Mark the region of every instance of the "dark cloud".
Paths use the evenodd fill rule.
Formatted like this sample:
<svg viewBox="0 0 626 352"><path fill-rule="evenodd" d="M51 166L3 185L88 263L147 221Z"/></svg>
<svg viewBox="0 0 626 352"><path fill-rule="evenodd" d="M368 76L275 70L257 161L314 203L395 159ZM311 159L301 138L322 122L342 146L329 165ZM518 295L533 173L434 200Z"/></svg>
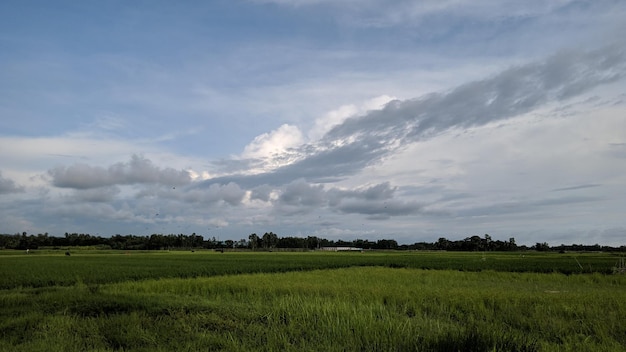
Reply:
<svg viewBox="0 0 626 352"><path fill-rule="evenodd" d="M19 193L24 191L23 187L18 186L13 180L6 178L3 177L1 171L0 173L0 194Z"/></svg>
<svg viewBox="0 0 626 352"><path fill-rule="evenodd" d="M398 188L393 186L388 182L352 190L343 190L335 188L329 190L329 205L341 213L348 214L358 214L367 215L371 219L385 219L394 216L401 216L414 214L420 211L423 206L415 202L405 202L395 198L395 194Z"/></svg>
<svg viewBox="0 0 626 352"><path fill-rule="evenodd" d="M373 136L364 136L358 141L341 146L308 145L301 148L302 159L288 165L263 173L251 175L245 175L237 174L209 179L199 187L208 186L215 183L221 184L233 182L245 187L251 188L261 185L281 186L298 179L302 179L314 183L329 183L338 181L377 161L388 152L385 142L378 140ZM232 165L253 165L252 161L242 163L238 162ZM220 165L231 165L227 162Z"/></svg>
<svg viewBox="0 0 626 352"><path fill-rule="evenodd" d="M341 202L337 207L338 210L343 213L347 213L368 215L370 219L384 219L393 216L404 216L418 213L421 210L422 206L416 202L404 202L397 200L383 202L379 201L359 201L355 199L349 199Z"/></svg>
<svg viewBox="0 0 626 352"><path fill-rule="evenodd" d="M190 182L191 178L188 172L183 170L175 170L171 168L162 169L156 166L149 160L140 156L133 155L130 161L126 163L117 163L106 168L90 166L86 164L77 164L67 167L62 166L49 170L48 174L52 179L52 184L57 187L66 188L83 189L87 189L117 185L146 184L158 184L170 186L184 185Z"/></svg>
<svg viewBox="0 0 626 352"><path fill-rule="evenodd" d="M279 188L275 189L266 185L253 189L251 198L270 201L269 193L276 191L280 196L272 202L276 211L286 215L295 215L307 213L317 209L325 209L335 212L346 214L359 214L366 215L371 218L388 218L392 216L400 216L412 214L421 211L422 205L414 202L406 202L395 198L397 187L391 186L389 182L353 189L342 189L334 187L327 189L321 184L311 184L303 179L299 179Z"/></svg>
<svg viewBox="0 0 626 352"><path fill-rule="evenodd" d="M91 202L108 202L113 201L116 195L120 193L120 188L115 186L108 187L102 187L86 189L76 189L73 193L72 198L78 201Z"/></svg>
<svg viewBox="0 0 626 352"><path fill-rule="evenodd" d="M273 189L271 186L267 185L262 185L260 186L255 188L251 190L251 197L249 197L253 200L257 200L255 199L261 200L267 202L270 200L270 196Z"/></svg>
<svg viewBox="0 0 626 352"><path fill-rule="evenodd" d="M344 139L355 134L374 134L386 140L416 141L451 128L463 128L482 125L494 121L512 117L529 111L547 102L563 100L585 92L601 84L611 82L623 77L626 72L626 55L623 47L615 45L589 52L573 51L562 52L544 61L508 69L491 78L466 84L446 93L437 93L410 100L390 102L383 110L372 112L363 117L353 118L332 129L325 138L329 140Z"/></svg>
<svg viewBox="0 0 626 352"><path fill-rule="evenodd" d="M346 199L350 199L358 201L381 201L393 198L394 194L398 187L392 187L389 182L385 182L373 186L360 188L352 190L348 190L333 188L328 191L329 202L331 206L336 206Z"/></svg>
<svg viewBox="0 0 626 352"><path fill-rule="evenodd" d="M322 185L311 185L302 180L297 180L287 185L279 198L280 203L292 206L302 206L309 207L322 205L326 200L326 193Z"/></svg>
<svg viewBox="0 0 626 352"><path fill-rule="evenodd" d="M448 92L430 94L414 99L390 102L383 109L369 112L362 116L350 118L330 130L319 142L301 147L296 150L301 157L298 161L265 173L250 175L235 174L206 181L204 185L233 182L245 187L253 187L265 184L279 186L300 179L315 183L333 182L354 174L366 167L375 163L408 144L429 138L450 129L463 129L513 117L533 110L549 102L565 100L590 90L597 86L623 78L626 73L626 54L622 45L612 45L593 51L564 51L543 61L510 68L488 79L467 83ZM223 164L237 167L255 164L250 160L243 162Z"/></svg>
<svg viewBox="0 0 626 352"><path fill-rule="evenodd" d="M534 201L529 204L531 207L538 206L556 206L574 204L582 203L595 202L603 200L601 197L593 196L565 196L567 197L550 198L539 200Z"/></svg>
<svg viewBox="0 0 626 352"><path fill-rule="evenodd" d="M350 192L352 197L361 197L366 200L371 201L377 201L384 200L392 198L394 194L398 187L392 187L389 182L379 184L360 190Z"/></svg>
<svg viewBox="0 0 626 352"><path fill-rule="evenodd" d="M564 191L577 190L582 189L593 188L601 186L600 184L584 184L583 185L579 185L567 187L560 188L554 189L552 190L556 192L560 191Z"/></svg>
<svg viewBox="0 0 626 352"><path fill-rule="evenodd" d="M279 200L282 205L296 206L310 208L326 206L331 210L346 214L359 214L366 215L372 219L384 219L394 216L403 216L419 212L422 206L415 202L406 202L393 198L398 187L393 187L387 182L367 187L363 187L351 190L332 188L325 190L322 185L311 185L302 180L298 180L286 186Z"/></svg>
<svg viewBox="0 0 626 352"><path fill-rule="evenodd" d="M239 205L242 201L246 193L246 191L236 184L231 182L227 184L213 184L207 188L201 189L188 189L184 191L180 197L183 200L189 202L211 204L217 203L221 201L233 206Z"/></svg>
<svg viewBox="0 0 626 352"><path fill-rule="evenodd" d="M471 208L463 209L456 211L456 215L462 217L497 216L501 215L534 213L539 211L544 212L546 207L557 207L601 201L602 199L598 197L572 196L566 196L564 197L550 198L530 200L524 200L496 203L486 206L480 206Z"/></svg>

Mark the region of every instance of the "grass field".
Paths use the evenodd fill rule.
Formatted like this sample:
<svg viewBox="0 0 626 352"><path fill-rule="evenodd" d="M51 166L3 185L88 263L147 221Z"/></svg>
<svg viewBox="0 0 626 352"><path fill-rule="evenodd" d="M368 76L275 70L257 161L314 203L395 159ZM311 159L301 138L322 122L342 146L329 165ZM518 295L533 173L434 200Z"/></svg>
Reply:
<svg viewBox="0 0 626 352"><path fill-rule="evenodd" d="M67 257L60 253L9 254L0 251L0 350L5 351L259 351L626 351L626 276L608 274L619 258L608 254L470 253L253 253L173 252L130 253L83 251Z"/></svg>

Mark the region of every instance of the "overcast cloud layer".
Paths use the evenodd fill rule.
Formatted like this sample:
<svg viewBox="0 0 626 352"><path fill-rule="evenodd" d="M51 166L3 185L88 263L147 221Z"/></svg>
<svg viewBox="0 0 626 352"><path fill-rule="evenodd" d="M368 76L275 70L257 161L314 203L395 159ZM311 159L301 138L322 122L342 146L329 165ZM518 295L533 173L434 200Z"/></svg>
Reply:
<svg viewBox="0 0 626 352"><path fill-rule="evenodd" d="M489 1L323 1L256 0L250 1L132 4L28 3L11 1L0 4L0 133L0 232L121 234L190 233L235 240L271 230L281 236L319 236L343 240L394 238L403 243L488 234L497 239L515 238L520 245L540 242L626 245L626 42L623 38L626 4L620 1L493 2Z"/></svg>

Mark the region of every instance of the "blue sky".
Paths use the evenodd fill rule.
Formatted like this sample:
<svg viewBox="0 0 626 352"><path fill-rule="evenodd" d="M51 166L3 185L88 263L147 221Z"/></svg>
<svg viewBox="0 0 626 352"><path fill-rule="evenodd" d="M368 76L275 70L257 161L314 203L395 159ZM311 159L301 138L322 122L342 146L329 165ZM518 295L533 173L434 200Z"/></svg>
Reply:
<svg viewBox="0 0 626 352"><path fill-rule="evenodd" d="M282 236L319 236L343 240L393 238L403 243L488 234L497 239L517 238L518 243L626 244L626 83L625 3L621 1L504 1L252 0L248 1L3 1L0 9L0 232L121 234L186 233L237 240L254 233L274 232Z"/></svg>

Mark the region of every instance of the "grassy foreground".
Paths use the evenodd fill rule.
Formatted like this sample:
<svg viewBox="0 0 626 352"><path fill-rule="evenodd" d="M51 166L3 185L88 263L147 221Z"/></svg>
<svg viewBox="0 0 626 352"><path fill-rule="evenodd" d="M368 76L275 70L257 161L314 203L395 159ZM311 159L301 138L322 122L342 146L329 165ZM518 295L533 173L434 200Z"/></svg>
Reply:
<svg viewBox="0 0 626 352"><path fill-rule="evenodd" d="M0 351L15 351L288 351L626 351L626 277L622 275L505 272L488 269L480 271L426 270L396 265L384 265L267 273L165 278L156 271L149 277L109 280L108 271L122 270L122 266L102 267L91 276L73 277L73 283L42 285L17 285L0 291ZM296 254L273 254L276 261L297 262ZM5 275L6 263L18 258L0 258L0 271ZM97 257L95 256L63 258L79 263ZM50 258L43 256L26 258L33 263ZM177 260L202 257L181 254ZM213 253L204 259L227 258ZM342 258L363 258L348 254Z"/></svg>

